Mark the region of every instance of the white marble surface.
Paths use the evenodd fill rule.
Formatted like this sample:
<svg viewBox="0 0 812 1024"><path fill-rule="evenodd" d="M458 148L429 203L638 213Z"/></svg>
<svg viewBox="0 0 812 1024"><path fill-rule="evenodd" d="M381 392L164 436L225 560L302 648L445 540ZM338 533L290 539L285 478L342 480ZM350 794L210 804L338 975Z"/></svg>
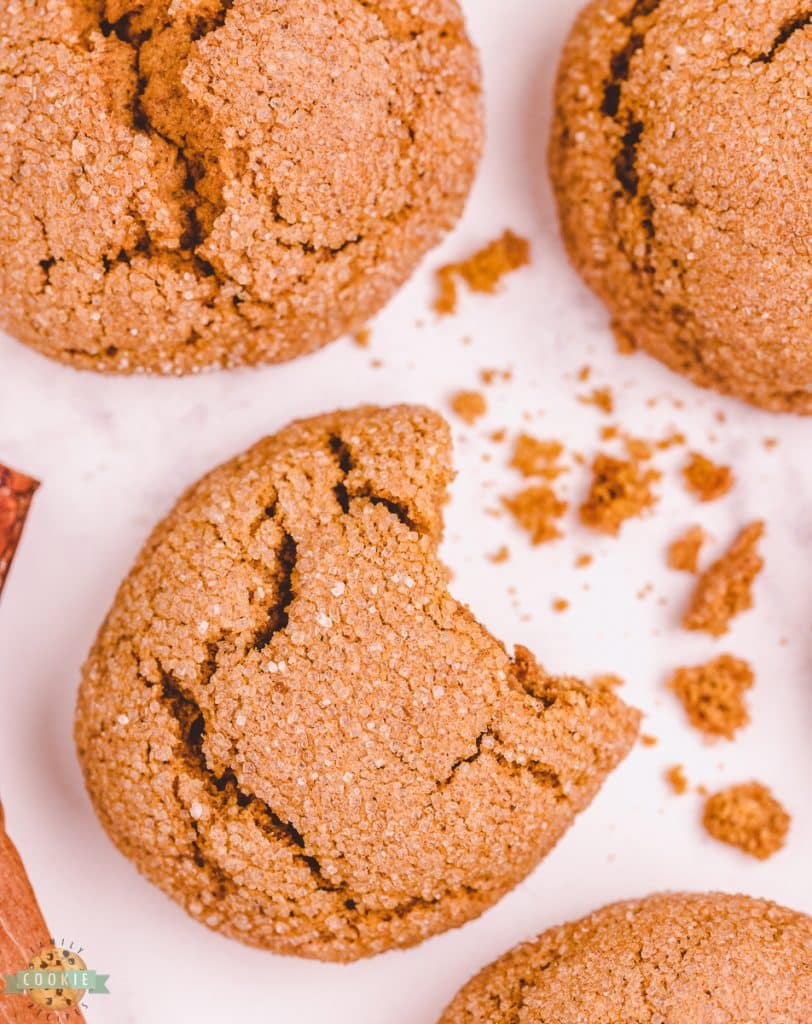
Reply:
<svg viewBox="0 0 812 1024"><path fill-rule="evenodd" d="M60 367L0 337L0 459L43 480L0 610L0 786L9 822L55 932L84 946L90 966L111 975L111 995L91 1000L90 1022L261 1021L306 1024L433 1024L447 1000L474 970L522 938L609 901L662 888L718 888L768 896L812 912L810 779L812 775L812 481L809 421L771 416L695 389L644 356L617 356L602 311L567 267L556 233L543 159L554 64L577 2L468 0L471 31L482 46L487 80L490 136L487 157L463 224L376 322L370 351L344 339L315 356L284 367L183 380L104 379ZM345 968L283 959L246 949L206 931L139 877L106 839L85 796L70 737L79 668L116 588L147 533L182 488L208 468L293 418L363 402L421 401L444 409L453 390L476 385L480 367L513 367L514 381L489 388L490 415L473 430L455 424L459 474L449 511L445 555L456 573L454 589L500 637L533 647L550 669L581 674L615 670L629 680L623 694L647 712L645 730L660 738L657 747L637 749L548 860L520 887L480 920L413 950ZM695 447L736 467L738 486L725 500L702 507L686 494L679 480L680 449L660 457L662 499L653 517L628 524L620 541L602 539L569 522L565 541L531 550L509 521L486 514L520 480L505 468L507 449L486 442L488 431L504 426L562 438L573 450L592 456L604 416L577 401L576 370L586 362L594 367L592 383L615 390L618 422L642 437L658 437L678 427ZM664 548L682 528L698 520L713 533L712 555L722 550L740 525L758 516L767 519L766 570L756 585L756 605L722 641L684 632L678 624L692 581L664 568ZM763 865L704 836L699 796L673 797L661 775L674 762L683 763L692 782L716 787L756 777L773 786L795 817L787 849ZM752 660L759 678L751 702L754 723L733 743L708 746L689 728L664 683L671 669L729 651ZM429 311L434 266L465 254L509 225L534 242L533 268L514 276L498 298L465 297L460 316L437 323ZM588 481L578 467L566 477L570 498L577 503ZM506 542L511 561L495 567L484 556ZM595 553L593 568L575 571L572 563L582 550ZM566 615L550 611L557 595L572 601ZM780 440L771 452L762 443L767 436Z"/></svg>

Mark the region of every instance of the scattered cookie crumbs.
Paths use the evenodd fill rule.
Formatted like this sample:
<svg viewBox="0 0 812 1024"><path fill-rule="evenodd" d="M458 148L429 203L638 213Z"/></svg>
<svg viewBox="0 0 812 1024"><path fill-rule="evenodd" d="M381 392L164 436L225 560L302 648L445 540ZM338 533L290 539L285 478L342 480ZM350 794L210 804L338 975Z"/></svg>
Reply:
<svg viewBox="0 0 812 1024"><path fill-rule="evenodd" d="M641 734L640 739L642 745L649 748L657 746L659 742L658 738L652 735L648 734Z"/></svg>
<svg viewBox="0 0 812 1024"><path fill-rule="evenodd" d="M565 448L558 440L540 440L526 433L521 433L517 439L513 456L510 465L518 470L524 477L542 477L549 480L555 479L565 471L559 460Z"/></svg>
<svg viewBox="0 0 812 1024"><path fill-rule="evenodd" d="M688 782L682 765L676 764L669 768L666 773L666 780L677 795L684 795L688 789Z"/></svg>
<svg viewBox="0 0 812 1024"><path fill-rule="evenodd" d="M458 304L457 277L461 277L472 291L491 294L495 292L500 281L507 274L529 264L531 255L529 242L508 229L502 236L474 254L465 261L446 265L437 270L438 293L434 305L435 312L441 315L450 315L456 312Z"/></svg>
<svg viewBox="0 0 812 1024"><path fill-rule="evenodd" d="M681 446L685 444L687 439L683 433L679 432L676 432L656 442L657 450L664 451L676 446Z"/></svg>
<svg viewBox="0 0 812 1024"><path fill-rule="evenodd" d="M583 365L579 370L577 376L578 381L582 382L586 382L590 378L592 370L589 365Z"/></svg>
<svg viewBox="0 0 812 1024"><path fill-rule="evenodd" d="M682 471L688 489L698 497L700 501L705 502L716 500L729 493L736 481L730 467L717 464L698 452L691 452L689 461Z"/></svg>
<svg viewBox="0 0 812 1024"><path fill-rule="evenodd" d="M370 344L372 335L370 328L363 328L355 333L353 337L354 340L357 345L362 348L368 348Z"/></svg>
<svg viewBox="0 0 812 1024"><path fill-rule="evenodd" d="M555 492L548 484L530 486L512 498L503 498L502 502L518 523L530 534L531 542L535 546L557 539L562 536L556 522L566 513L569 505L559 499Z"/></svg>
<svg viewBox="0 0 812 1024"><path fill-rule="evenodd" d="M468 426L472 425L487 412L487 403L480 391L460 391L453 396L450 403L452 409Z"/></svg>
<svg viewBox="0 0 812 1024"><path fill-rule="evenodd" d="M625 521L639 515L654 505L657 499L650 486L662 476L657 470L650 468L643 471L636 460L623 460L601 453L596 456L592 466L593 478L589 495L580 510L581 521L587 526L610 535L617 535Z"/></svg>
<svg viewBox="0 0 812 1024"><path fill-rule="evenodd" d="M707 535L700 525L692 525L682 535L672 542L668 549L667 564L672 570L696 574L698 571L699 557Z"/></svg>
<svg viewBox="0 0 812 1024"><path fill-rule="evenodd" d="M513 375L511 370L500 370L493 368L485 368L480 371L480 379L484 385L489 386L499 380L506 382L510 382Z"/></svg>
<svg viewBox="0 0 812 1024"><path fill-rule="evenodd" d="M578 396L578 401L587 405L593 405L605 414L610 415L614 412L614 400L612 392L608 387L594 389L590 395Z"/></svg>
<svg viewBox="0 0 812 1024"><path fill-rule="evenodd" d="M703 820L707 832L719 841L729 844L758 859L765 860L783 848L791 823L790 816L766 786L756 781L728 788L709 797L705 806Z"/></svg>
<svg viewBox="0 0 812 1024"><path fill-rule="evenodd" d="M610 424L611 425L604 425L601 429L600 436L603 441L610 441L616 439L620 433L618 426Z"/></svg>
<svg viewBox="0 0 812 1024"><path fill-rule="evenodd" d="M490 441L494 443L503 443L507 436L507 430L503 427L492 432L489 436Z"/></svg>
<svg viewBox="0 0 812 1024"><path fill-rule="evenodd" d="M510 556L509 548L507 546L503 545L495 552L487 556L489 560L494 564L502 564L508 561Z"/></svg>
<svg viewBox="0 0 812 1024"><path fill-rule="evenodd" d="M568 610L570 606L570 602L563 598L555 598L552 603L552 610L557 613L562 613Z"/></svg>
<svg viewBox="0 0 812 1024"><path fill-rule="evenodd" d="M752 584L764 565L763 559L758 553L758 544L765 531L764 521L756 521L743 528L727 552L720 557L699 579L691 603L683 621L684 627L690 630L703 631L719 637L727 632L732 618L753 607Z"/></svg>
<svg viewBox="0 0 812 1024"><path fill-rule="evenodd" d="M583 553L576 557L575 564L575 568L585 568L591 565L594 560L593 556L589 553Z"/></svg>
<svg viewBox="0 0 812 1024"><path fill-rule="evenodd" d="M668 687L682 703L692 726L711 737L724 737L732 741L736 731L749 723L750 719L745 700L745 694L754 684L754 673L747 662L727 654L723 654L704 665L679 668L670 679Z"/></svg>
<svg viewBox="0 0 812 1024"><path fill-rule="evenodd" d="M778 446L779 442L777 438L773 437L766 437L763 441L764 448L768 451L774 450Z"/></svg>

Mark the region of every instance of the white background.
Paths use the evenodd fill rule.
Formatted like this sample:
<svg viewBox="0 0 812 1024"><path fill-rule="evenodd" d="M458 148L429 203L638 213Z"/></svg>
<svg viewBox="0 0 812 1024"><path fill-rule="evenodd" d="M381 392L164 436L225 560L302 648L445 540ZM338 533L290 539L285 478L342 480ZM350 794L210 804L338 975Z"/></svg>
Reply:
<svg viewBox="0 0 812 1024"><path fill-rule="evenodd" d="M84 946L90 967L111 975L111 996L90 997L90 1022L246 1021L315 1024L433 1024L461 982L517 941L613 900L664 888L725 889L767 896L812 913L812 815L808 794L812 769L812 480L809 420L773 416L695 389L645 356L617 356L603 312L568 267L558 238L544 165L554 69L576 0L467 0L471 33L483 49L490 143L474 195L457 231L377 320L370 351L343 339L315 356L281 367L179 380L115 379L75 373L0 337L0 459L43 480L0 610L0 786L8 820L54 932ZM487 389L490 414L472 430L455 421L458 466L444 552L456 575L453 589L499 637L532 647L549 669L584 675L614 670L629 680L622 694L646 712L645 730L660 738L656 748L637 748L587 812L529 880L478 921L413 950L346 967L277 958L209 933L138 876L107 840L86 798L70 738L79 668L116 589L148 531L183 488L207 469L292 419L363 402L420 401L445 410L450 392L477 385L480 368L510 366L514 381ZM501 426L562 438L573 451L593 456L602 424L616 421L641 437L658 437L677 427L703 452L735 465L738 483L730 497L701 506L681 487L682 449L659 457L662 499L653 516L628 523L620 540L604 539L568 522L566 540L532 550L510 521L486 513L522 482L506 467L508 448L487 442L487 433ZM721 642L678 628L692 581L664 566L664 548L684 527L698 520L714 534L709 556L722 551L740 525L759 516L768 520L767 569L757 583L756 605ZM671 795L662 774L674 762L683 762L690 780L714 788L755 777L771 785L794 815L787 849L764 865L707 838L700 827L701 797ZM725 650L751 660L759 677L751 701L753 724L733 743L706 745L690 727L664 683L674 666L701 662ZM533 267L513 276L497 298L465 296L459 316L438 322L429 310L435 266L470 253L509 225L532 239ZM612 421L574 397L596 385L610 385L618 401ZM582 498L589 474L575 466L565 484L574 505ZM484 557L506 542L512 560L496 567ZM561 595L572 602L570 612L553 614L550 600ZM577 369L587 362L594 368L590 385L576 383ZM572 568L582 550L596 555L590 569ZM764 437L779 438L777 449L766 451Z"/></svg>

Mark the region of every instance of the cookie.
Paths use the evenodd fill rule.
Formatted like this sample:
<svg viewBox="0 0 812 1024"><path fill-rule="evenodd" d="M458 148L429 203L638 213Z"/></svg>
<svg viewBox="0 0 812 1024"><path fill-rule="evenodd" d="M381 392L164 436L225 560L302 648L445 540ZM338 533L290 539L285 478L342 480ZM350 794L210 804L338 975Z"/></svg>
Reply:
<svg viewBox="0 0 812 1024"><path fill-rule="evenodd" d="M438 558L443 503L452 473L449 429L441 417L417 406L341 412L294 424L210 474L190 490L153 534L120 590L84 669L76 718L77 748L92 801L113 842L153 881L203 923L231 937L274 951L328 960L349 960L414 943L475 917L526 876L559 839L633 744L640 716L611 694L546 674L523 648L512 657L447 590L448 573Z"/></svg>
<svg viewBox="0 0 812 1024"><path fill-rule="evenodd" d="M812 412L812 167L809 147L812 125L808 70L812 57L811 14L794 0L773 0L755 5L746 0L593 0L580 15L565 48L559 72L549 158L563 236L574 266L611 311L618 337L644 349L697 383L776 411Z"/></svg>
<svg viewBox="0 0 812 1024"><path fill-rule="evenodd" d="M481 153L483 129L479 63L456 0L285 0L5 0L0 11L0 115L5 143L0 159L0 324L20 340L74 367L117 373L183 374L210 368L281 361L309 352L362 325L383 306L461 213Z"/></svg>
<svg viewBox="0 0 812 1024"><path fill-rule="evenodd" d="M440 1024L572 1024L615 1022L636 1024L808 1024L812 995L812 918L763 900L734 895L665 894L609 906L579 921L549 930L537 939L520 946L485 969L462 990L443 1015Z"/></svg>

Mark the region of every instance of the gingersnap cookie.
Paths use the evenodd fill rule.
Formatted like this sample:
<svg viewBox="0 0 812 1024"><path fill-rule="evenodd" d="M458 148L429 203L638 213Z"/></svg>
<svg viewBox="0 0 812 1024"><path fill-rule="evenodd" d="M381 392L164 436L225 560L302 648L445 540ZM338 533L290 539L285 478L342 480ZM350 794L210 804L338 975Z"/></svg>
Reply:
<svg viewBox="0 0 812 1024"><path fill-rule="evenodd" d="M483 131L479 65L456 0L284 0L5 0L0 7L0 113L4 142L0 163L0 324L20 340L74 367L117 373L188 373L207 368L282 361L313 350L358 327L382 307L462 212L481 150Z"/></svg>
<svg viewBox="0 0 812 1024"><path fill-rule="evenodd" d="M618 338L642 348L698 383L777 411L812 412L812 166L809 142L812 126L808 71L812 58L812 8L795 0L755 4L740 0L593 0L579 17L564 50L558 81L549 161L564 239L575 267L611 311Z"/></svg>
<svg viewBox="0 0 812 1024"><path fill-rule="evenodd" d="M573 1024L620 1022L635 1024L808 1024L812 995L812 918L766 901L743 896L716 894L664 894L608 906L577 922L549 930L534 941L523 944L488 967L464 987L441 1018L440 1024Z"/></svg>
<svg viewBox="0 0 812 1024"><path fill-rule="evenodd" d="M445 490L452 476L449 428L439 416L418 406L340 412L294 424L211 473L189 491L153 534L120 590L85 667L76 716L77 747L92 802L112 839L143 873L209 927L253 945L300 956L345 961L413 944L480 914L523 878L556 843L633 744L640 717L611 693L547 675L524 648L513 658L447 590L448 574L438 558Z"/></svg>

